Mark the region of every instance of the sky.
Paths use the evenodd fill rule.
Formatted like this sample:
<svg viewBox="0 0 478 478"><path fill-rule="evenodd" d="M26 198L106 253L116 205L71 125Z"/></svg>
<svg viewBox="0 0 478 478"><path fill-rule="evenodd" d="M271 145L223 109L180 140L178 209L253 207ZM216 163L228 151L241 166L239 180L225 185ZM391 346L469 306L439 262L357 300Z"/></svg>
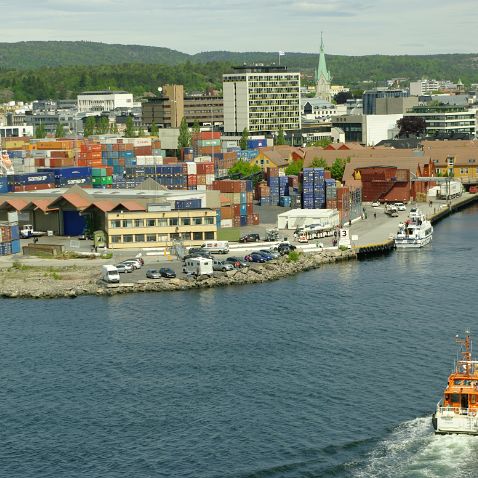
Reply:
<svg viewBox="0 0 478 478"><path fill-rule="evenodd" d="M0 0L0 10L2 41L13 42L32 40L85 40L109 43L134 44L165 47L191 54L206 51L224 50L233 51L258 51L317 52L320 45L320 36L323 32L326 53L335 55L477 53L476 30L478 11L476 0L399 0L171 0Z"/></svg>

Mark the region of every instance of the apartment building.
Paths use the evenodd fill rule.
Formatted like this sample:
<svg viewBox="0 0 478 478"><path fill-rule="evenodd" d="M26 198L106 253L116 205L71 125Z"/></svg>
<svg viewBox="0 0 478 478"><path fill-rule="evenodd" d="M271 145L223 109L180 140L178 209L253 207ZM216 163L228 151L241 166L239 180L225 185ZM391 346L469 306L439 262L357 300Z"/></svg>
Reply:
<svg viewBox="0 0 478 478"><path fill-rule="evenodd" d="M128 109L133 107L133 95L125 91L112 91L106 90L104 91L89 91L81 93L77 97L77 106L78 112L96 112L111 111L117 108L126 108Z"/></svg>
<svg viewBox="0 0 478 478"><path fill-rule="evenodd" d="M251 134L264 134L277 132L281 128L285 131L300 130L301 124L300 72L288 72L285 66L261 66L244 66L234 67L235 73L223 74L224 118L224 133L231 135L240 134L246 127Z"/></svg>

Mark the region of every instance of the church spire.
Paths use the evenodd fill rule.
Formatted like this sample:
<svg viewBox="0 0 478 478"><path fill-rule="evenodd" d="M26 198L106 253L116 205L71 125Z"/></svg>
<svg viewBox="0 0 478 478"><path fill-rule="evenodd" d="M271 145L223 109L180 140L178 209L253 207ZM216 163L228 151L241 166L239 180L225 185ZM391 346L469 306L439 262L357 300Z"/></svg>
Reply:
<svg viewBox="0 0 478 478"><path fill-rule="evenodd" d="M331 77L330 73L327 69L325 55L323 40L323 34L321 31L321 39L319 61L318 66L316 72L316 97L321 98L326 101L331 102L331 93L330 89L331 83Z"/></svg>

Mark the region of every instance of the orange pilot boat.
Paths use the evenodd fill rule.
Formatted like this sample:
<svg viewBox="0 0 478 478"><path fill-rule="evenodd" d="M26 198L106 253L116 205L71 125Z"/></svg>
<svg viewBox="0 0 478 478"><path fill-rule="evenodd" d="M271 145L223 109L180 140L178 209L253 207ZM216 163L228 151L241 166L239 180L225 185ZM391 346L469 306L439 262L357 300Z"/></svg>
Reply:
<svg viewBox="0 0 478 478"><path fill-rule="evenodd" d="M436 411L433 415L432 420L433 426L437 434L453 434L458 433L463 434L478 435L478 361L472 360L472 341L468 331L466 336L463 340L457 337L456 341L460 346L460 351L461 357L456 360L454 372L450 374L443 398L438 402Z"/></svg>

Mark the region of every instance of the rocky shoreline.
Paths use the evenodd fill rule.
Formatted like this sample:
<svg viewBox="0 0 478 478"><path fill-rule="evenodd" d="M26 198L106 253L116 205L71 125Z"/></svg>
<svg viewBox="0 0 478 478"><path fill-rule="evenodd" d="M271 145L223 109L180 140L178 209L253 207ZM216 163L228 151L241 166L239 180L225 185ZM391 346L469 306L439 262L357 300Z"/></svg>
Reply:
<svg viewBox="0 0 478 478"><path fill-rule="evenodd" d="M337 250L323 250L316 253L300 254L295 262L285 257L281 258L276 261L263 264L253 264L250 268L239 269L222 273L216 273L213 277L185 278L150 280L141 280L135 283L106 284L99 279L98 266L70 266L50 268L39 266L25 266L17 265L0 271L0 296L6 298L73 298L86 295L109 296L120 294L143 292L160 292L241 285L267 282L276 280L302 272L318 268L322 265L342 261L356 259L356 253L352 250L341 251Z"/></svg>

